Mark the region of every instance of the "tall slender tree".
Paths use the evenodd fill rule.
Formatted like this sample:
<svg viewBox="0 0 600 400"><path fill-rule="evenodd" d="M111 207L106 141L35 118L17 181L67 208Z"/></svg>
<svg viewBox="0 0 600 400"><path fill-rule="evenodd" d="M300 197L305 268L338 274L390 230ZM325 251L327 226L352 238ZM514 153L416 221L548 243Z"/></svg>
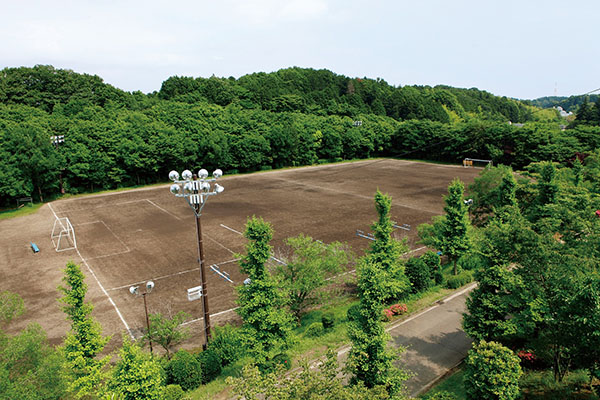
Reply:
<svg viewBox="0 0 600 400"><path fill-rule="evenodd" d="M101 336L101 326L91 315L93 307L90 303L85 302L85 296L87 292L87 285L84 281L84 276L79 266L71 261L65 266L63 281L64 285L58 288L64 294L60 301L64 304L62 308L71 323L71 329L67 334L64 344L64 350L66 362L65 374L69 382L69 387L76 397L80 398L93 393L97 393L105 381L107 374L104 367L109 361L109 357L97 358L111 338Z"/></svg>
<svg viewBox="0 0 600 400"><path fill-rule="evenodd" d="M243 328L251 353L259 364L273 356L272 352L283 347L287 346L292 326L292 320L291 315L286 308L286 299L267 269L265 263L270 258L272 249L269 243L273 234L272 226L261 218L253 217L247 221L244 236L249 240L246 246L247 254L241 257L240 265L242 272L248 275L249 282L237 288L239 297L238 301L239 307L237 311L244 323Z"/></svg>
<svg viewBox="0 0 600 400"><path fill-rule="evenodd" d="M393 365L394 358L405 349L401 347L394 352L386 347L390 337L385 331L382 321L383 303L386 293L385 281L387 278L380 265L376 263L369 257L364 257L358 269L358 290L360 301L358 305L348 311L348 335L352 343L347 365L347 369L353 376L354 382L361 382L367 387L384 386L391 396L399 395L403 390L405 380L409 377L406 372Z"/></svg>
<svg viewBox="0 0 600 400"><path fill-rule="evenodd" d="M375 238L367 255L370 262L379 266L384 274L382 282L383 291L383 301L399 298L410 292L410 283L405 274L404 262L401 258L402 253L406 251L406 246L392 237L393 227L393 223L390 218L392 200L391 196L384 194L377 190L375 197L375 207L378 215L378 219L372 226Z"/></svg>
<svg viewBox="0 0 600 400"><path fill-rule="evenodd" d="M426 245L431 246L441 251L453 265L453 271L455 275L458 273L457 264L457 260L471 248L471 241L469 237L469 230L470 224L467 212L467 206L464 201L464 183L458 179L454 179L448 188L448 196L444 196L445 205L444 210L446 215L434 217L433 225L427 224L423 224L419 226L419 234L422 240Z"/></svg>

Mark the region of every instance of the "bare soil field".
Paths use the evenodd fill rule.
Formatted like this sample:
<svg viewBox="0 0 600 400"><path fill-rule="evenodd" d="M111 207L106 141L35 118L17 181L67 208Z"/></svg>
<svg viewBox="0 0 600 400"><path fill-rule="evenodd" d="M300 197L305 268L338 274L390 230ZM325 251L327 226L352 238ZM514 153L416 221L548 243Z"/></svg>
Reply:
<svg viewBox="0 0 600 400"><path fill-rule="evenodd" d="M69 327L57 301L65 264L71 260L81 265L89 287L88 298L95 306L94 315L102 325L104 334L112 334L118 342L122 331L128 331L139 337L145 325L143 300L128 293L130 286L155 281L155 288L147 297L149 312L168 314L183 310L193 316L189 323L195 333L187 346L199 346L201 342L201 301L188 302L186 289L200 285L194 215L184 199L174 197L165 186L59 200L43 206L36 214L0 221L0 289L16 292L23 297L28 312L9 327L15 332L34 320L44 328L52 342L59 343ZM276 252L287 238L303 233L325 242L339 241L348 243L359 256L371 242L356 235L357 229L368 233L376 215L373 198L377 188L393 197L392 216L397 223L411 225L411 231L397 230L398 237L406 237L412 249L418 249L416 227L443 213L443 197L451 180L458 177L469 185L481 169L385 159L292 169L221 178L219 182L226 190L219 195L211 197L204 209L202 220L203 239L207 265L217 264L221 270L230 274L233 284L208 271L208 291L211 322L218 324L235 319L235 286L241 284L245 278L239 271L236 255L245 252L245 240L241 235L248 216L260 216L272 224L275 232L272 244ZM77 249L55 253L50 236L55 217L69 217L76 233ZM31 251L30 240L38 245L41 251L35 254Z"/></svg>

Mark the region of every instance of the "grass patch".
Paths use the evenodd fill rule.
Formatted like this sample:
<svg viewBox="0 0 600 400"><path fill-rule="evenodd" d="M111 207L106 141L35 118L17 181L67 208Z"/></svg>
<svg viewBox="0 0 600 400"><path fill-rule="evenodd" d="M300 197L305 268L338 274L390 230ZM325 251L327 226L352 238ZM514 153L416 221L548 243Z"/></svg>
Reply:
<svg viewBox="0 0 600 400"><path fill-rule="evenodd" d="M463 383L464 371L462 367L460 367L453 373L442 380L426 393L418 397L421 399L427 399L429 396L439 392L445 391L450 393L456 396L457 400L466 400L466 394Z"/></svg>
<svg viewBox="0 0 600 400"><path fill-rule="evenodd" d="M32 204L31 203L17 209L4 210L0 211L0 219L6 219L25 216L37 212L38 210L44 203L40 203Z"/></svg>

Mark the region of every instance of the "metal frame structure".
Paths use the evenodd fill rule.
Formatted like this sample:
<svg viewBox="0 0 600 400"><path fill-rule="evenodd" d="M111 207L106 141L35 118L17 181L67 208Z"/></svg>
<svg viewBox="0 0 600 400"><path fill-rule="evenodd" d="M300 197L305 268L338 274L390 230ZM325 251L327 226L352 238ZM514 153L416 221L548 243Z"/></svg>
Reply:
<svg viewBox="0 0 600 400"><path fill-rule="evenodd" d="M214 182L223 175L222 171L218 169L213 172L213 177L209 178L208 170L201 168L196 176L189 170L184 170L181 175L181 180L178 171L170 171L169 178L174 182L170 187L171 193L178 197L183 197L193 211L196 218L196 228L198 244L198 260L200 267L202 289L200 293L195 292L193 298L202 297L204 323L205 343L203 347L205 348L209 341L211 334L207 284L205 265L205 259L202 239L201 220L202 211L209 197L223 192L224 187ZM188 290L188 299L190 294Z"/></svg>
<svg viewBox="0 0 600 400"><path fill-rule="evenodd" d="M51 239L56 252L60 252L75 249L77 248L76 238L74 229L70 221L67 217L60 218L56 217L54 223L51 235ZM62 240L66 235L71 242L72 246L71 247L61 248ZM60 227L60 231L57 232L57 226Z"/></svg>

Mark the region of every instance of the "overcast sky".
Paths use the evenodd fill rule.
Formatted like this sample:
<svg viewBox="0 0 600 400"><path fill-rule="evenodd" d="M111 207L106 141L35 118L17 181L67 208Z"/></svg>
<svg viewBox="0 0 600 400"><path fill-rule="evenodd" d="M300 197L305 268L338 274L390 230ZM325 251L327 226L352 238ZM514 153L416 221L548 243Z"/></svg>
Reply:
<svg viewBox="0 0 600 400"><path fill-rule="evenodd" d="M0 0L0 68L48 64L82 73L99 75L106 82L124 90L148 92L159 90L162 82L172 75L200 77L235 77L254 72L269 72L293 66L325 69L352 77L382 78L392 85L447 85L486 90L497 95L528 99L557 94L563 96L585 93L600 87L600 0L557 1L553 0L369 0L218 0L172 1L84 0Z"/></svg>

